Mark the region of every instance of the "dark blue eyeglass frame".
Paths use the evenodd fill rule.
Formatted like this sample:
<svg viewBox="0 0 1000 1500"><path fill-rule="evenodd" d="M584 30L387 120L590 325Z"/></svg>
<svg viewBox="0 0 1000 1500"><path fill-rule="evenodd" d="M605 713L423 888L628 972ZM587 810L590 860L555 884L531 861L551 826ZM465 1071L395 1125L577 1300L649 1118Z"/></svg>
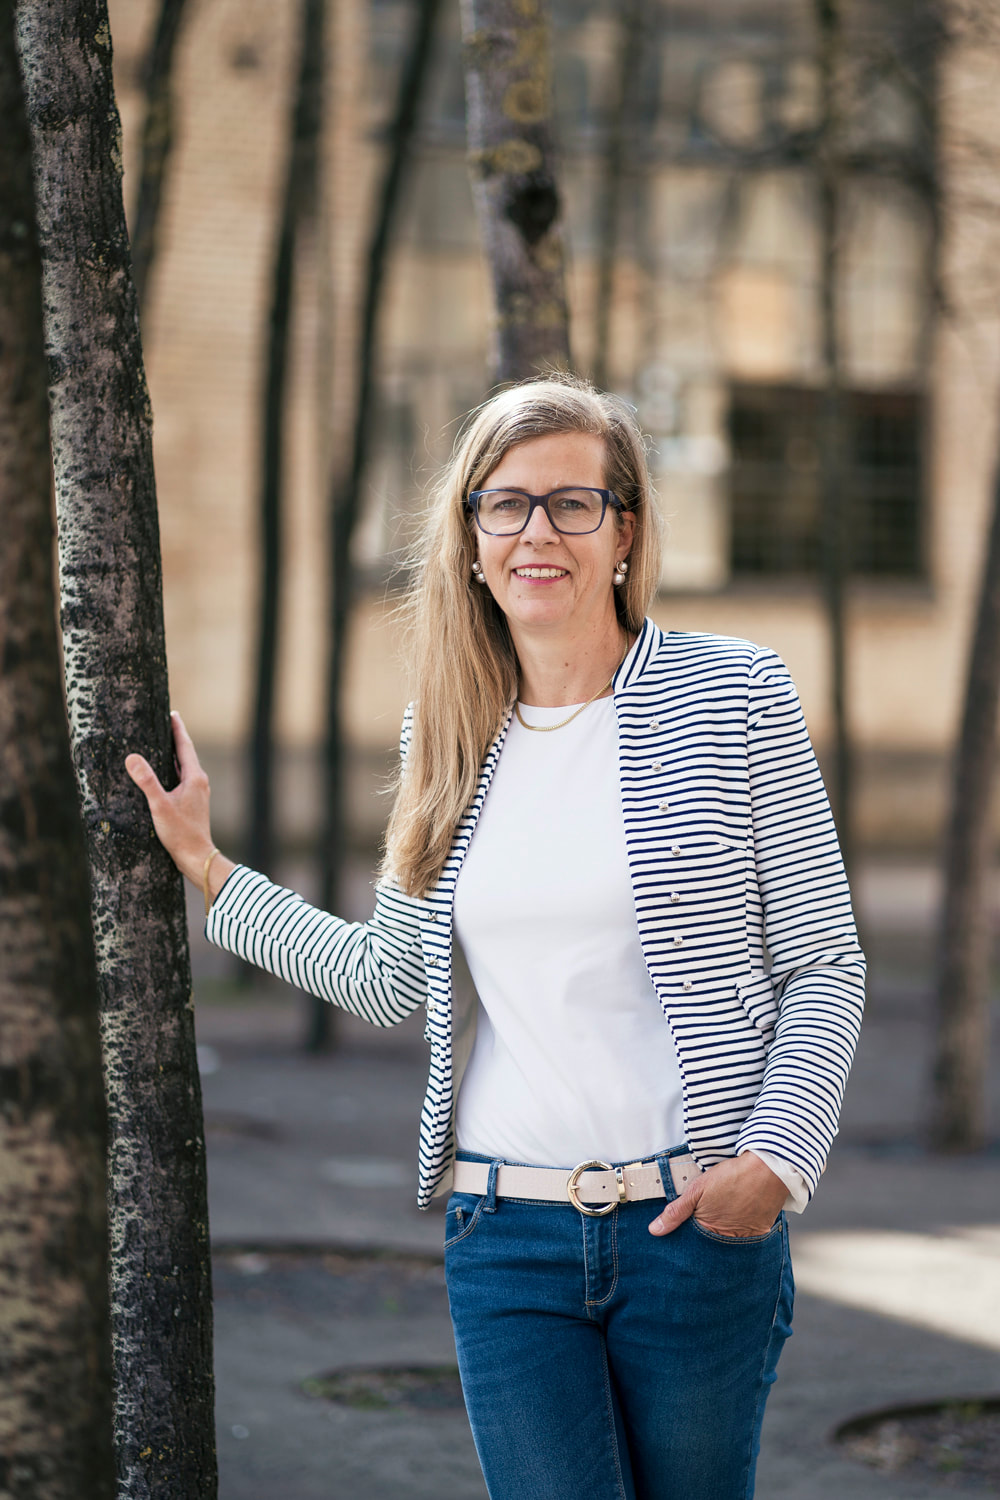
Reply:
<svg viewBox="0 0 1000 1500"><path fill-rule="evenodd" d="M509 485L499 489L470 491L466 503L472 511L479 529L488 535L512 536L520 534L527 526L536 507L541 506L554 530L563 535L588 535L600 529L609 505L620 513L624 512L625 506L618 496L611 490L579 485L565 485L539 496ZM584 531L566 531L560 527L550 511L548 502L554 496L574 490L585 490L600 497L602 501L601 513L596 525ZM522 525L516 529L499 532L490 532L482 522L479 511L479 503L481 498L492 493L506 493L524 496L529 502L529 508Z"/></svg>

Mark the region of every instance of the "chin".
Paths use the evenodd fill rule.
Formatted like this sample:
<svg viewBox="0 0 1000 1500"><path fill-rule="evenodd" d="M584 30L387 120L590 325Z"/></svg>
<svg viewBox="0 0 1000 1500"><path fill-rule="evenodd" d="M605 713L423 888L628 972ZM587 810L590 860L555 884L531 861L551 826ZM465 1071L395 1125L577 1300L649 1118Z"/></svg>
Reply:
<svg viewBox="0 0 1000 1500"><path fill-rule="evenodd" d="M518 601L503 611L512 623L525 626L556 625L571 622L573 612L555 600L537 599L539 600Z"/></svg>

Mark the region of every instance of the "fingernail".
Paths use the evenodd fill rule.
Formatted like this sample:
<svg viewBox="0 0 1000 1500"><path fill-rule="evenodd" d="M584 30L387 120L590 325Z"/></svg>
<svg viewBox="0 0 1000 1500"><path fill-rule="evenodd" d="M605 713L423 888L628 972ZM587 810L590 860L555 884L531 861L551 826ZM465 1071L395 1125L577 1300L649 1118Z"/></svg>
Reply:
<svg viewBox="0 0 1000 1500"><path fill-rule="evenodd" d="M662 1215L653 1220L648 1227L651 1234L656 1235L662 1234L664 1230Z"/></svg>

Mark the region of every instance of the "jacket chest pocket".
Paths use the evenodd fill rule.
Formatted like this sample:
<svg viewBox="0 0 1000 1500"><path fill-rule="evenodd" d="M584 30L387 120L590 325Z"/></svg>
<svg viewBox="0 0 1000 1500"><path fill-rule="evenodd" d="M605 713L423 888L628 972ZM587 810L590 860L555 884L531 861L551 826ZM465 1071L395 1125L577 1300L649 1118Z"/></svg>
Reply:
<svg viewBox="0 0 1000 1500"><path fill-rule="evenodd" d="M636 841L631 852L638 866L658 873L663 881L679 878L696 888L711 889L721 883L740 882L745 877L746 861L746 845L712 836L673 833L668 829L657 835L656 841Z"/></svg>

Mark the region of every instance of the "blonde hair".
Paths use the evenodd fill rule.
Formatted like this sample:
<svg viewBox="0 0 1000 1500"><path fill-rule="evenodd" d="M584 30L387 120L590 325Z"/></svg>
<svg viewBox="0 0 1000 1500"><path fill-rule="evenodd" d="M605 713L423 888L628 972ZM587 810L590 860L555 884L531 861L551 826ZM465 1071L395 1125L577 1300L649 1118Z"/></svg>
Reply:
<svg viewBox="0 0 1000 1500"><path fill-rule="evenodd" d="M619 620L633 634L639 633L661 574L662 523L650 483L644 438L629 405L573 376L557 375L526 381L499 392L470 414L457 438L451 459L435 484L419 550L414 584L403 606L414 689L411 737L388 827L382 873L410 895L423 896L436 884L447 858L457 824L473 800L483 761L518 693L518 663L506 620L488 589L474 582L471 569L476 556L473 520L465 502L469 491L481 487L511 448L536 437L572 432L596 435L604 441L606 452L605 482L636 517L626 582L613 592Z"/></svg>

